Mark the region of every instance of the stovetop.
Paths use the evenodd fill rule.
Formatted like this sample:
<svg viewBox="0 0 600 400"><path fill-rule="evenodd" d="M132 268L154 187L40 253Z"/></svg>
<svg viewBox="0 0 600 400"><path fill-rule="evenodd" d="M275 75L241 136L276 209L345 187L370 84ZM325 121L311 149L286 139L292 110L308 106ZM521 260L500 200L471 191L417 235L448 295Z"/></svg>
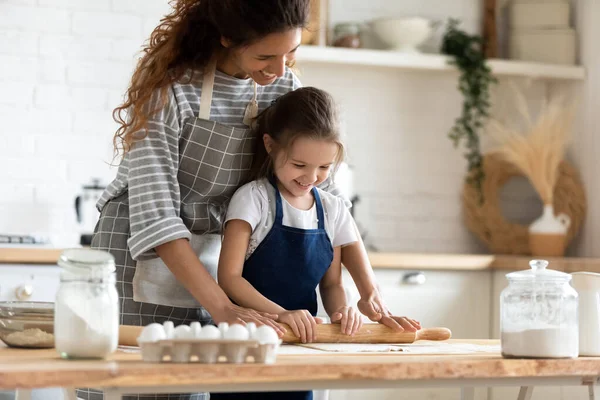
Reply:
<svg viewBox="0 0 600 400"><path fill-rule="evenodd" d="M50 242L48 238L40 236L28 235L2 234L0 234L0 246L13 245L30 245L35 246L37 245L42 246L50 244Z"/></svg>

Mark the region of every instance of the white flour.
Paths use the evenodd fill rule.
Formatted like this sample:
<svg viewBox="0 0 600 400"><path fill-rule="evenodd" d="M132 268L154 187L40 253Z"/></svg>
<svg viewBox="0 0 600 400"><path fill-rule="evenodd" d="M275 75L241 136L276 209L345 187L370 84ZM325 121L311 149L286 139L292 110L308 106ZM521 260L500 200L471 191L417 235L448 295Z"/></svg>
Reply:
<svg viewBox="0 0 600 400"><path fill-rule="evenodd" d="M579 339L577 329L545 328L547 329L534 329L517 332L502 332L501 339L502 355L510 357L554 358L569 358L578 356L578 349Z"/></svg>
<svg viewBox="0 0 600 400"><path fill-rule="evenodd" d="M115 351L118 345L118 305L113 309L109 306L87 308L87 302L75 297L61 298L60 306L55 313L55 328L56 348L62 357L73 358L103 358Z"/></svg>

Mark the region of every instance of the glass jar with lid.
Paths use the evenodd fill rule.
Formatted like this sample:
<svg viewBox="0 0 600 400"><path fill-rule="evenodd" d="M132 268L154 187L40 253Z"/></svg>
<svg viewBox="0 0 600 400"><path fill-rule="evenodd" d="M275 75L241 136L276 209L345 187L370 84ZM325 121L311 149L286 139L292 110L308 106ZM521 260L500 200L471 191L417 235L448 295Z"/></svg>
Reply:
<svg viewBox="0 0 600 400"><path fill-rule="evenodd" d="M67 249L61 255L57 264L63 268L61 273L60 284L55 303L54 333L56 351L64 358L104 358L116 350L118 343L119 321L119 304L115 281L115 259L110 253L104 251L88 249Z"/></svg>
<svg viewBox="0 0 600 400"><path fill-rule="evenodd" d="M530 260L531 269L506 274L509 284L501 293L500 303L501 347L503 357L534 358L572 358L578 356L578 294L570 284L571 276L566 273L547 269L548 261L544 260Z"/></svg>
<svg viewBox="0 0 600 400"><path fill-rule="evenodd" d="M346 22L335 25L334 30L333 47L361 48L361 42L360 33L361 29L359 23L351 22Z"/></svg>

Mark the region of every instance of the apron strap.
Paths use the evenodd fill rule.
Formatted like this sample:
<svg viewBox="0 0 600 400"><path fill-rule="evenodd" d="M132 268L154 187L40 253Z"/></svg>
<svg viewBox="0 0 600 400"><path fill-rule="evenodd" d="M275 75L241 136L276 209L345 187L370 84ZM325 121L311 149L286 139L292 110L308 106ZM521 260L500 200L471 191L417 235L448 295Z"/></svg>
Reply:
<svg viewBox="0 0 600 400"><path fill-rule="evenodd" d="M274 177L272 175L269 179L269 181L273 186L275 190L275 196L276 208L274 224L277 225L283 225L283 215L281 195L277 186L277 184Z"/></svg>
<svg viewBox="0 0 600 400"><path fill-rule="evenodd" d="M318 227L318 229L323 230L325 229L324 218L324 213L322 203L320 196L316 187L313 187L312 191L317 209Z"/></svg>
<svg viewBox="0 0 600 400"><path fill-rule="evenodd" d="M207 65L204 72L200 100L200 106L198 118L208 120L210 119L210 114L215 76L216 66L216 59L212 59ZM257 89L257 83L253 81L254 90L254 94L252 99L247 106L244 113L243 122L248 126L250 126L251 122L258 114Z"/></svg>
<svg viewBox="0 0 600 400"><path fill-rule="evenodd" d="M198 118L208 120L210 119L210 112L212 100L213 89L215 76L216 64L216 59L212 59L207 65L206 64L204 73L200 99L200 107L199 111Z"/></svg>
<svg viewBox="0 0 600 400"><path fill-rule="evenodd" d="M275 190L276 208L274 224L283 225L283 210L281 196L274 177L271 176L269 179ZM318 229L323 230L325 229L325 225L324 212L322 202L320 196L316 187L313 187L312 192L315 200L315 204L317 213L318 225Z"/></svg>

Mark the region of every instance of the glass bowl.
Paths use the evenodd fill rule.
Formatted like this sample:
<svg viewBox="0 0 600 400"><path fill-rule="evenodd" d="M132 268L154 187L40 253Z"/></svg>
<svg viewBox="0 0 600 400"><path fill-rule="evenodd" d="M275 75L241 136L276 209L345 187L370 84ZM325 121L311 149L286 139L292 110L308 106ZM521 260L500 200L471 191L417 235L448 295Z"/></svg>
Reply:
<svg viewBox="0 0 600 400"><path fill-rule="evenodd" d="M50 302L33 302L11 301L9 302L0 302L0 340L10 347L23 348L54 348L54 303Z"/></svg>

